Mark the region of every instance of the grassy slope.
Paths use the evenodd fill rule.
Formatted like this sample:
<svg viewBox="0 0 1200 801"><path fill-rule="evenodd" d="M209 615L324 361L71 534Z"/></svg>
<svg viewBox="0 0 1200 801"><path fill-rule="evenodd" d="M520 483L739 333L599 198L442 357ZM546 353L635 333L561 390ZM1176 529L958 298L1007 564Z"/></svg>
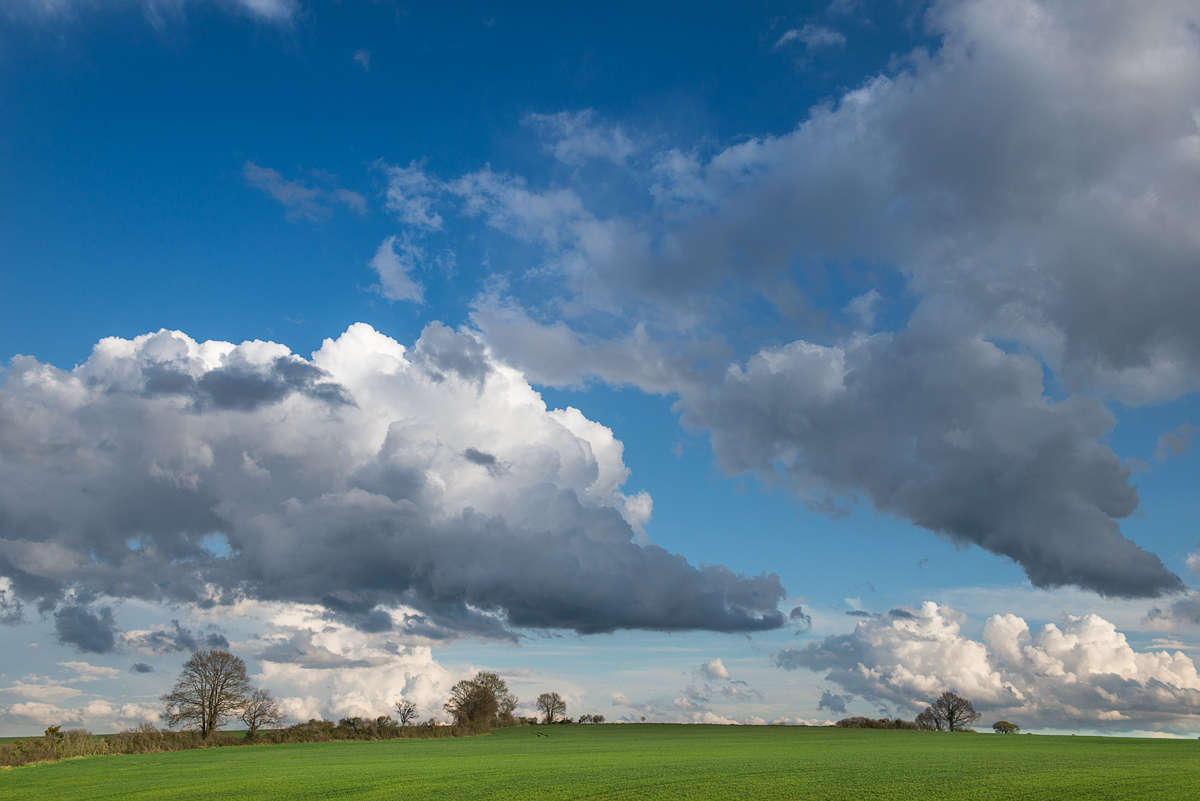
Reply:
<svg viewBox="0 0 1200 801"><path fill-rule="evenodd" d="M779 727L637 726L613 725L508 729L480 738L229 748L156 755L98 757L0 772L0 796L7 801L57 799L237 799L554 798L759 798L880 799L935 798L1058 799L1200 798L1200 745L1195 741L1108 738L969 735Z"/></svg>

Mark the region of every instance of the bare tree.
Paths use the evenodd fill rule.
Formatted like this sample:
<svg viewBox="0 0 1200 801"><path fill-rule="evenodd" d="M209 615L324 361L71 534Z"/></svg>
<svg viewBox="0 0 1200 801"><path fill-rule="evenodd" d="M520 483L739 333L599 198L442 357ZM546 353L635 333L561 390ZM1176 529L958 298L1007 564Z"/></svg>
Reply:
<svg viewBox="0 0 1200 801"><path fill-rule="evenodd" d="M546 723L550 724L554 723L556 716L565 714L566 708L566 704L559 694L555 692L541 694L536 701L536 708L545 715Z"/></svg>
<svg viewBox="0 0 1200 801"><path fill-rule="evenodd" d="M400 698L395 703L398 718L401 726L406 726L417 718L418 712L418 707L414 702Z"/></svg>
<svg viewBox="0 0 1200 801"><path fill-rule="evenodd" d="M243 660L226 651L214 650L196 651L184 664L182 671L171 692L160 697L166 708L163 720L171 727L179 725L199 730L204 739L211 737L224 720L239 713L252 690Z"/></svg>
<svg viewBox="0 0 1200 801"><path fill-rule="evenodd" d="M937 730L960 731L970 731L970 725L981 718L982 714L974 710L972 703L951 691L946 691L929 707L917 718L920 724L922 716L929 715Z"/></svg>
<svg viewBox="0 0 1200 801"><path fill-rule="evenodd" d="M254 739L259 727L275 728L280 727L287 717L266 689L256 688L245 698L239 717L247 726L247 732L246 739Z"/></svg>

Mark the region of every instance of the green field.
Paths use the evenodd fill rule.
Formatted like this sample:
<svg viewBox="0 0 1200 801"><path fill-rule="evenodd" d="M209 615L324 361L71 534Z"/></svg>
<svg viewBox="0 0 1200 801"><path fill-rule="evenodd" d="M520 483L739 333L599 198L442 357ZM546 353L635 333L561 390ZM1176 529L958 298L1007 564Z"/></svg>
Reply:
<svg viewBox="0 0 1200 801"><path fill-rule="evenodd" d="M236 799L611 798L900 799L923 798L1003 799L1200 799L1200 744L1196 741L1088 737L1008 736L822 728L647 725L564 726L504 729L484 737L224 748L150 755L94 757L0 771L0 796L4 801L88 799Z"/></svg>

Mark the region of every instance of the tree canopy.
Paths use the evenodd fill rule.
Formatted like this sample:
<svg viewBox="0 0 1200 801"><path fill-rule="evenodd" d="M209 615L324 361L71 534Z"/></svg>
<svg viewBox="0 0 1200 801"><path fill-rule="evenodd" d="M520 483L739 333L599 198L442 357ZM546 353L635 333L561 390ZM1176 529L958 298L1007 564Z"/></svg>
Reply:
<svg viewBox="0 0 1200 801"><path fill-rule="evenodd" d="M493 725L504 725L511 722L513 712L519 700L509 692L505 683L497 674L489 672L479 672L473 679L460 681L451 688L450 697L444 705L446 712L452 716L457 726L476 732L488 731Z"/></svg>

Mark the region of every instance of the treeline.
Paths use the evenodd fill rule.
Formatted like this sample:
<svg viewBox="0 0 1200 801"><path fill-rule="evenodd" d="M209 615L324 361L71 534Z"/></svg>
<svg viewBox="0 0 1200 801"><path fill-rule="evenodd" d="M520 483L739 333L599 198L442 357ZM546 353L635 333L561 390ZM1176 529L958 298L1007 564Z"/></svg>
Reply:
<svg viewBox="0 0 1200 801"><path fill-rule="evenodd" d="M237 736L228 732L218 732L206 738L198 730L179 731L161 730L150 722L112 735L96 735L82 727L61 732L59 727L50 727L42 737L22 739L0 744L0 766L10 767L87 756L158 753L217 747L230 747L269 744L436 738L462 736L469 733L456 726L446 725L430 720L423 724L403 726L387 715L372 719L358 717L344 718L337 722L316 719L279 729L258 732L256 737Z"/></svg>
<svg viewBox="0 0 1200 801"><path fill-rule="evenodd" d="M951 691L945 691L913 721L886 718L874 719L863 717L849 717L838 721L835 726L845 728L876 729L892 729L961 732L974 732L970 725L978 721L983 716L973 708L972 702ZM997 721L992 727L996 733L1007 734L1020 733L1020 726L1006 721Z"/></svg>
<svg viewBox="0 0 1200 801"><path fill-rule="evenodd" d="M919 730L923 728L917 722L901 719L892 719L886 718L874 719L856 716L842 719L835 723L835 727L866 729L890 729Z"/></svg>
<svg viewBox="0 0 1200 801"><path fill-rule="evenodd" d="M238 743L232 735L222 735L218 741L207 742L197 731L172 732L158 730L153 724L145 723L134 729L128 729L117 734L97 736L85 728L75 728L62 732L58 726L48 728L43 737L22 739L0 744L0 766L10 767L70 758L100 755L133 754L188 750L197 748Z"/></svg>

